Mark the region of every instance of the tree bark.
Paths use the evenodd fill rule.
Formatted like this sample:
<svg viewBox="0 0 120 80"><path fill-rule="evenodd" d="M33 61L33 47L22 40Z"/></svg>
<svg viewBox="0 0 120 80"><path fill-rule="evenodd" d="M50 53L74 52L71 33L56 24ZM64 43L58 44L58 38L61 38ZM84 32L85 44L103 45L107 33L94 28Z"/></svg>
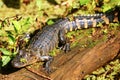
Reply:
<svg viewBox="0 0 120 80"><path fill-rule="evenodd" d="M89 74L93 71L104 65L108 62L112 60L118 55L120 48L120 36L118 35L120 35L119 33L116 37L112 38L109 40L100 44L96 45L94 48L85 50L82 52L78 51L78 53L74 55L73 56L74 52L71 51L72 55L68 54L71 56L66 56L66 59L65 57L63 58L62 57L55 59L55 60L52 65L52 66L56 67L60 67L59 68L55 70L52 74L50 74L51 79L56 80L81 80L85 75ZM62 60L64 62L58 63L60 64L54 62L58 62L61 61L61 59L65 59L67 60ZM68 55L67 53L66 55Z"/></svg>

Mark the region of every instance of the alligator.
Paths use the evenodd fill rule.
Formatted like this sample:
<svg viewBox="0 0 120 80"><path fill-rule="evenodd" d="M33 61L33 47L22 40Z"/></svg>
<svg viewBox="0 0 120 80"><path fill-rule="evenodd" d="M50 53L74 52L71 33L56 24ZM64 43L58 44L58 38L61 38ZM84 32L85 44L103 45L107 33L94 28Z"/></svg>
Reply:
<svg viewBox="0 0 120 80"><path fill-rule="evenodd" d="M29 45L24 49L19 50L19 52L16 56L11 62L13 66L13 67L18 68L24 67L28 65L32 64L39 61L43 61L44 63L44 67L47 72L50 72L50 68L49 66L53 59L53 57L49 54L52 49L53 51L53 49L58 47L63 50L65 51L65 52L70 50L70 45L68 41L66 39L68 38L64 35L68 32L77 30L87 28L95 27L99 27L98 23L99 24L100 23L104 24L102 23L108 24L113 21L114 17L113 15L104 13L99 13L101 14L92 14L77 16L73 17L71 21L71 19L67 17L59 20L57 21L52 25L47 25L40 31L34 35L30 41Z"/></svg>

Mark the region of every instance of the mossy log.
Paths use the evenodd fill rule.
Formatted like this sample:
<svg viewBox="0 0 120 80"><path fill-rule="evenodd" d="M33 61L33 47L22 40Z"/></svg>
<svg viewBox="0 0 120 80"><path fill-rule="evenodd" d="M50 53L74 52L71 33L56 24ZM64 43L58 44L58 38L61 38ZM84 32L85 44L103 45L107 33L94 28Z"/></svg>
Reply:
<svg viewBox="0 0 120 80"><path fill-rule="evenodd" d="M78 50L77 54L74 55L74 51L71 51L72 55L70 54L69 53L69 57L67 53L65 57L64 55L58 58L56 58L52 65L53 66L58 68L51 74L50 73L50 78L53 80L81 80L85 75L89 74L93 71L104 65L108 62L112 60L118 55L120 48L120 36L119 36L120 34L116 35L118 36L112 38L107 41L97 45L93 48L91 49L87 49L81 52Z"/></svg>

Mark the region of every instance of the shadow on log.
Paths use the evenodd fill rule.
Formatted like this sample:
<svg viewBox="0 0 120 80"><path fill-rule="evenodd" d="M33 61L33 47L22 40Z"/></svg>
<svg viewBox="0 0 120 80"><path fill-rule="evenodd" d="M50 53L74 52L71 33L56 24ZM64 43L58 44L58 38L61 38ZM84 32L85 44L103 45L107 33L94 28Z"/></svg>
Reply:
<svg viewBox="0 0 120 80"><path fill-rule="evenodd" d="M112 60L118 55L120 48L120 32L116 37L112 38L109 40L100 44L96 45L94 48L85 50L82 52L78 51L78 53L73 56L67 56L63 58L63 59L67 59L66 60L62 60L62 58L62 57L55 59L55 60L51 66L58 67L57 71L56 69L51 75L50 73L50 78L53 80L81 80L85 75L89 74L93 71L104 65L108 62ZM56 62L60 62L61 60L63 61L63 62L59 64L57 63L56 65ZM72 52L73 51L69 52L73 54L74 54L74 51ZM68 54L70 55L72 54Z"/></svg>

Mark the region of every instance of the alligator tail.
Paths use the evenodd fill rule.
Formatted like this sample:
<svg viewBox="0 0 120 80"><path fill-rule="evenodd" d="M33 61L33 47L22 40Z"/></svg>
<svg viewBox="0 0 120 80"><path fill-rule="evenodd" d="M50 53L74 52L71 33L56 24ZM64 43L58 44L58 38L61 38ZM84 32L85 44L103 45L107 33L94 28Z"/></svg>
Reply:
<svg viewBox="0 0 120 80"><path fill-rule="evenodd" d="M68 18L68 21L65 26L66 33L70 31L74 31L80 29L88 28L93 27L99 27L98 24L101 23L110 24L108 23L113 22L114 18L114 14L112 13L106 13L104 14L97 14L89 15L85 15L74 17L74 20L70 21Z"/></svg>

